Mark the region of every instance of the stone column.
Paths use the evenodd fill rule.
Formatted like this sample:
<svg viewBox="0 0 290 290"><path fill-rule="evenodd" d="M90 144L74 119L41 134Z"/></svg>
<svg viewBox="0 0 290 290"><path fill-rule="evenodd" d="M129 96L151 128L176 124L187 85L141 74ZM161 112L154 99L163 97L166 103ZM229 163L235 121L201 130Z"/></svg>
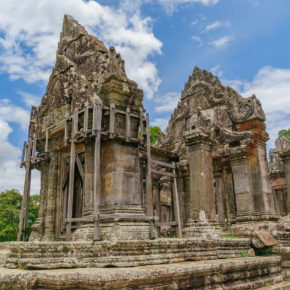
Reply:
<svg viewBox="0 0 290 290"><path fill-rule="evenodd" d="M86 142L85 147L85 157L84 172L85 176L84 181L84 189L83 208L83 216L85 216L92 215L94 210L94 144L93 139L91 139Z"/></svg>
<svg viewBox="0 0 290 290"><path fill-rule="evenodd" d="M248 177L250 182L250 186L248 189L252 194L252 200L253 206L250 210L254 212L256 222L257 221L278 220L275 202L271 186L268 165L266 155L266 142L268 139L268 135L265 131L265 124L259 120L254 119L237 125L238 131L251 130L252 135L248 145L244 144L237 147L231 148L231 150L240 150L244 151L243 155ZM239 206L237 200L237 207Z"/></svg>
<svg viewBox="0 0 290 290"><path fill-rule="evenodd" d="M38 217L35 223L31 226L32 231L29 238L29 241L40 241L42 238L44 233L45 225L46 210L47 202L47 197L46 192L47 194L48 174L48 168L49 164L46 160L41 163L39 167L41 176L41 184L40 195L39 206Z"/></svg>
<svg viewBox="0 0 290 290"><path fill-rule="evenodd" d="M285 177L287 188L287 198L286 203L287 213L289 216L290 212L290 150L287 151L282 153L281 156L283 161L285 173Z"/></svg>
<svg viewBox="0 0 290 290"><path fill-rule="evenodd" d="M250 174L249 161L247 157L247 147L241 147L231 149L230 159L233 177L234 182L235 196L236 202L237 214L236 221L243 221L254 220L254 200L252 187Z"/></svg>
<svg viewBox="0 0 290 290"><path fill-rule="evenodd" d="M218 221L221 225L225 225L227 221L227 215L226 198L224 188L223 179L223 175L221 170L216 170L214 173L214 180L215 180L214 184L216 204L217 213Z"/></svg>
<svg viewBox="0 0 290 290"><path fill-rule="evenodd" d="M55 238L55 228L56 200L56 196L57 192L60 173L59 170L59 153L57 152L51 152L50 155L50 160L48 172L49 176L48 181L48 183L45 188L47 189L47 202L45 222L45 231L43 240L48 241L53 241Z"/></svg>
<svg viewBox="0 0 290 290"><path fill-rule="evenodd" d="M212 143L210 137L202 131L196 129L185 133L185 140L188 149L190 180L189 201L190 205L189 212L189 218L183 233L188 237L194 236L212 237L216 237L217 233L211 225L216 225L216 211L213 174L212 157L211 147Z"/></svg>
<svg viewBox="0 0 290 290"><path fill-rule="evenodd" d="M102 97L103 104L111 108L108 118L104 117L104 127L110 129L110 133L107 139L102 141L101 148L101 182L100 213L109 218L101 218L100 223L100 234L101 238L110 240L135 239L149 239L150 235L150 231L149 222L145 220L145 214L142 205L140 177L140 173L138 131L140 122L139 118L133 118L131 114L138 116L143 109L142 100L143 95L134 82L129 82L125 83L114 77L107 80L104 84ZM126 136L125 140L120 140L118 136ZM126 115L118 113L118 109L126 113ZM129 218L130 214L133 218ZM116 214L119 217L115 218Z"/></svg>

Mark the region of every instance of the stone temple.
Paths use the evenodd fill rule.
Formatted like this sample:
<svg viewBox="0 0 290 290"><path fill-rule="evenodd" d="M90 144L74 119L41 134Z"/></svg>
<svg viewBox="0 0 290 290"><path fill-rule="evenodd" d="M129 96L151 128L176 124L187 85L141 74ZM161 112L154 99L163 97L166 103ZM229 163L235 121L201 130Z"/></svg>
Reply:
<svg viewBox="0 0 290 290"><path fill-rule="evenodd" d="M150 146L149 116L142 105L143 93L136 83L127 77L123 60L112 46L108 50L101 41L91 35L72 17L65 15L58 47L56 61L40 106L32 107L28 138L24 145L21 166L26 170L24 190L18 233L18 241L0 245L0 289L290 289L290 142L284 138L277 139L275 149L270 150L269 164L266 153L267 135L263 107L255 95L244 98L231 88L222 85L217 76L196 67L186 83L178 104L171 117L166 131L160 134L156 144ZM41 186L39 215L27 242L27 233L31 170L38 169L41 174Z"/></svg>

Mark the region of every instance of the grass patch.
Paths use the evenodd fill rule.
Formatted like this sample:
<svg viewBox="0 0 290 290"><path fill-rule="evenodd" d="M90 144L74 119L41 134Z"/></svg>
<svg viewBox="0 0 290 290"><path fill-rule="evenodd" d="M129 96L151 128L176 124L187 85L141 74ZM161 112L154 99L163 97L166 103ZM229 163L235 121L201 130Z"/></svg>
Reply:
<svg viewBox="0 0 290 290"><path fill-rule="evenodd" d="M249 254L245 251L241 251L240 253L241 257L249 257Z"/></svg>
<svg viewBox="0 0 290 290"><path fill-rule="evenodd" d="M225 239L234 239L238 237L234 235L227 235L229 236L224 236Z"/></svg>

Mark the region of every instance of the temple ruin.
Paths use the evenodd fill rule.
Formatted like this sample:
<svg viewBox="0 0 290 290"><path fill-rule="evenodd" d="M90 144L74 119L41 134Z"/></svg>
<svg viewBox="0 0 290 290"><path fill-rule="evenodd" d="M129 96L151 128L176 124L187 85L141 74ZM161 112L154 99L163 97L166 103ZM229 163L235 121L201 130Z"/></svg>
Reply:
<svg viewBox="0 0 290 290"><path fill-rule="evenodd" d="M101 41L91 35L71 16L65 15L55 63L40 105L32 108L27 142L24 143L21 165L26 170L24 190L18 233L18 242L11 242L1 260L0 289L268 289L269 284L278 289L290 289L290 217L290 142L284 138L277 138L275 149L270 150L269 164L267 160L266 143L269 138L266 131L265 118L261 103L255 95L244 98L231 88L223 85L213 74L195 67L184 88L177 106L170 118L167 129L159 135L157 143L150 146L149 114L142 105L143 93L136 83L127 77L123 60L112 46L108 50ZM27 233L31 172L34 168L41 172L41 185L39 215L28 241ZM262 255L271 252L271 256Z"/></svg>

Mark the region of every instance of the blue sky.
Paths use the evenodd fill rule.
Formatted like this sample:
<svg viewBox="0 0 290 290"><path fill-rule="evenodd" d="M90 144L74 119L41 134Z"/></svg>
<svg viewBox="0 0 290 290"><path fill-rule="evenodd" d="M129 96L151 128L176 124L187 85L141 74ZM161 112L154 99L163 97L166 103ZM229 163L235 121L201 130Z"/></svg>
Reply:
<svg viewBox="0 0 290 290"><path fill-rule="evenodd" d="M82 24L89 32L102 40L107 47L114 45L125 60L127 73L129 77L137 82L144 91L144 106L150 113L151 124L165 128L170 115L178 101L181 90L195 66L211 71L218 76L225 85L230 85L239 91L245 97L255 93L261 102L267 117L267 129L271 137L267 147L272 148L279 129L290 127L290 16L290 1L286 0L128 0L121 1L48 0L0 0L0 182L0 190L12 188L23 189L24 171L18 167L22 144L26 140L30 105L38 105L44 92L51 69L54 64L56 48L64 14L70 14ZM37 193L39 189L39 175L35 172L32 179L32 192Z"/></svg>

